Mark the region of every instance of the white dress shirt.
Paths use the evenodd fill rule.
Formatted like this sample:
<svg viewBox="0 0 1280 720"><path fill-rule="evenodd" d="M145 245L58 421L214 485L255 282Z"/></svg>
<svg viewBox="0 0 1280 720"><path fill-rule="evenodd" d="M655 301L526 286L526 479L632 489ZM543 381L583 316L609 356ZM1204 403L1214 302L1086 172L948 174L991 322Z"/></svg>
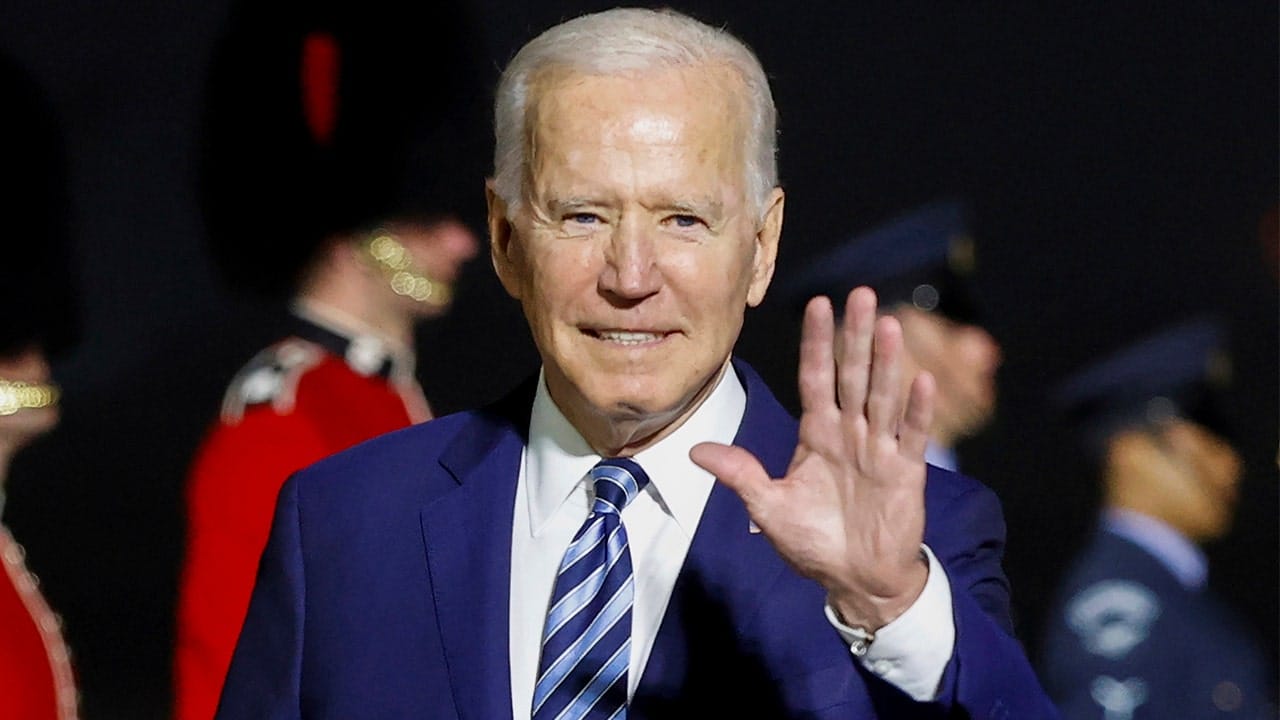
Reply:
<svg viewBox="0 0 1280 720"><path fill-rule="evenodd" d="M514 720L528 720L540 657L543 624L563 553L589 512L592 489L587 475L600 458L561 413L546 391L545 378L540 376L531 414L529 442L523 454L515 500L510 598L510 658ZM728 368L704 403L674 433L633 457L651 478L648 486L623 512L633 565L635 586L628 696L634 695L674 586L715 479L689 459L689 449L703 441L731 444L745 413L746 393L733 370ZM949 586L944 572L926 549L931 565L925 592L905 614L877 632L877 639L861 661L870 669L918 699L932 699L955 642ZM841 626L829 615L838 632Z"/></svg>
<svg viewBox="0 0 1280 720"><path fill-rule="evenodd" d="M1205 586L1208 572L1206 555L1198 546L1168 524L1151 516L1120 508L1108 508L1103 515L1103 528L1136 544L1152 555L1172 573L1184 587L1190 590L1199 590Z"/></svg>

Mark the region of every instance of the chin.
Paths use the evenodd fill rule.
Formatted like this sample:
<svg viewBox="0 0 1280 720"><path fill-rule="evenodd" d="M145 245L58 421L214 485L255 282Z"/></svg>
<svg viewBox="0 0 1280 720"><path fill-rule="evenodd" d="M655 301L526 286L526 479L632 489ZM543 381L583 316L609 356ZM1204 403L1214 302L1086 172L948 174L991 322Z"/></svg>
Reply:
<svg viewBox="0 0 1280 720"><path fill-rule="evenodd" d="M414 315L418 320L426 320L433 319L446 315L452 306L448 304L444 305L436 305L425 303L415 303L414 311Z"/></svg>
<svg viewBox="0 0 1280 720"><path fill-rule="evenodd" d="M658 379L638 379L633 377L600 382L596 388L597 392L584 393L584 397L594 410L615 423L639 423L647 426L653 424L663 425L671 419L678 416L688 401L686 396L672 397L669 393L670 384L665 385Z"/></svg>
<svg viewBox="0 0 1280 720"><path fill-rule="evenodd" d="M1200 543L1212 542L1220 539L1228 533L1232 524L1232 519L1230 515L1225 513L1221 515L1208 517L1201 517L1186 525L1187 530L1186 534L1193 540Z"/></svg>
<svg viewBox="0 0 1280 720"><path fill-rule="evenodd" d="M653 392L620 392L615 388L605 396L601 397L599 403L592 403L608 416L621 420L638 420L664 414L670 412L670 408L664 403L660 402Z"/></svg>

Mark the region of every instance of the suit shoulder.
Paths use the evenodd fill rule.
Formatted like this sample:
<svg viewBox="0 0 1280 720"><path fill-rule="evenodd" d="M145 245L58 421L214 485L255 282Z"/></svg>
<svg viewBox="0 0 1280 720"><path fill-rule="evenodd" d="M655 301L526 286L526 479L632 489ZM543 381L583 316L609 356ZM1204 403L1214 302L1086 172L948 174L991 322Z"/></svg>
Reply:
<svg viewBox="0 0 1280 720"><path fill-rule="evenodd" d="M370 495L391 498L426 497L458 486L459 479L454 473L489 462L499 447L510 449L526 443L535 380L535 375L502 398L481 408L452 413L376 436L329 456L297 473L289 482L301 493L319 493L339 502Z"/></svg>
<svg viewBox="0 0 1280 720"><path fill-rule="evenodd" d="M984 483L969 475L928 464L926 482L926 499L929 504L940 507L962 497L969 501L999 504L999 499L994 490Z"/></svg>
<svg viewBox="0 0 1280 720"><path fill-rule="evenodd" d="M444 416L381 434L331 455L307 467L300 474L302 482L324 484L324 478L331 477L341 484L351 477L377 477L379 482L394 482L409 478L420 478L438 469L440 456L460 436L475 417L476 412L462 412Z"/></svg>

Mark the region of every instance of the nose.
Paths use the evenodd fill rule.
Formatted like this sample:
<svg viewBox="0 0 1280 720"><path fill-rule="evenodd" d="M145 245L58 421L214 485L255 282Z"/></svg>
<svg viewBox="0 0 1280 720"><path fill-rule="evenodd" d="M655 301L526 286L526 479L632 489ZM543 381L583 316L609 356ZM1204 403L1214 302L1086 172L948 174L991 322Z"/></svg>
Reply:
<svg viewBox="0 0 1280 720"><path fill-rule="evenodd" d="M984 328L974 325L964 325L961 330L965 337L964 347L969 347L973 359L991 370L999 368L1003 361L1002 348L993 336Z"/></svg>
<svg viewBox="0 0 1280 720"><path fill-rule="evenodd" d="M51 376L51 369L45 353L38 345L31 345L24 348L15 354L8 357L0 357L0 379L16 381L41 383L48 382Z"/></svg>
<svg viewBox="0 0 1280 720"><path fill-rule="evenodd" d="M1233 491L1237 488L1243 471L1243 460L1240 454L1229 444L1223 443L1219 450L1219 461L1221 468L1222 483Z"/></svg>
<svg viewBox="0 0 1280 720"><path fill-rule="evenodd" d="M605 249L605 263L598 282L599 288L604 293L628 300L639 300L656 293L661 285L661 275L658 267L654 238L634 221L624 218L607 242Z"/></svg>
<svg viewBox="0 0 1280 720"><path fill-rule="evenodd" d="M453 223L446 229L446 244L453 256L457 258L460 262L472 259L479 251L479 242L477 236L466 225L459 223Z"/></svg>

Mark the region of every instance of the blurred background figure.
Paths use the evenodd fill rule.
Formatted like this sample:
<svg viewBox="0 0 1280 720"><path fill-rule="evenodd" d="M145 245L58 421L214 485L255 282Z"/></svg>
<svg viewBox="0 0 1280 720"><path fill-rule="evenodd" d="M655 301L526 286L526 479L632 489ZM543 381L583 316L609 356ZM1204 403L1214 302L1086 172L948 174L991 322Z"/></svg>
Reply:
<svg viewBox="0 0 1280 720"><path fill-rule="evenodd" d="M931 442L925 457L931 464L957 470L956 444L984 429L995 415L997 399L996 374L1002 359L1000 346L980 322L970 277L974 269L975 251L964 201L947 199L920 206L864 233L818 257L786 282L784 293L795 302L802 303L815 294L828 294L839 313L850 289L863 284L876 290L883 313L894 315L901 323L907 356L903 389L922 369L931 372L938 383Z"/></svg>
<svg viewBox="0 0 1280 720"><path fill-rule="evenodd" d="M24 67L6 53L0 53L0 155L8 181L0 202L6 222L0 261L0 521L4 518L5 483L16 454L58 426L60 390L51 377L50 359L68 349L77 335L75 301L68 255L66 165L61 126L45 95ZM68 646L63 637L60 618L43 598L36 576L26 567L24 550L4 523L0 524L0 717L28 720L69 720L78 716L78 694ZM41 518L45 523L58 524L62 518Z"/></svg>
<svg viewBox="0 0 1280 720"><path fill-rule="evenodd" d="M462 265L479 250L468 220L483 211L486 116L473 87L474 67L464 46L471 36L460 13L447 4L336 0L288 4L245 2L233 5L226 30L214 52L205 108L200 194L214 258L233 286L288 303L280 340L256 354L231 381L218 416L195 455L186 487L186 546L178 599L174 677L176 717L186 720L211 719L248 602L279 488L290 473L343 448L433 416L416 376L415 329L420 321L447 313Z"/></svg>
<svg viewBox="0 0 1280 720"><path fill-rule="evenodd" d="M1040 664L1044 683L1069 720L1275 718L1273 679L1255 637L1207 588L1208 568L1202 546L1225 535L1233 522L1242 464L1223 404L1233 376L1225 329L1215 318L1199 317L1145 337L1070 375L1057 388L1053 402L1080 440L1102 483L1102 513L1095 532L1065 576L1048 618Z"/></svg>

